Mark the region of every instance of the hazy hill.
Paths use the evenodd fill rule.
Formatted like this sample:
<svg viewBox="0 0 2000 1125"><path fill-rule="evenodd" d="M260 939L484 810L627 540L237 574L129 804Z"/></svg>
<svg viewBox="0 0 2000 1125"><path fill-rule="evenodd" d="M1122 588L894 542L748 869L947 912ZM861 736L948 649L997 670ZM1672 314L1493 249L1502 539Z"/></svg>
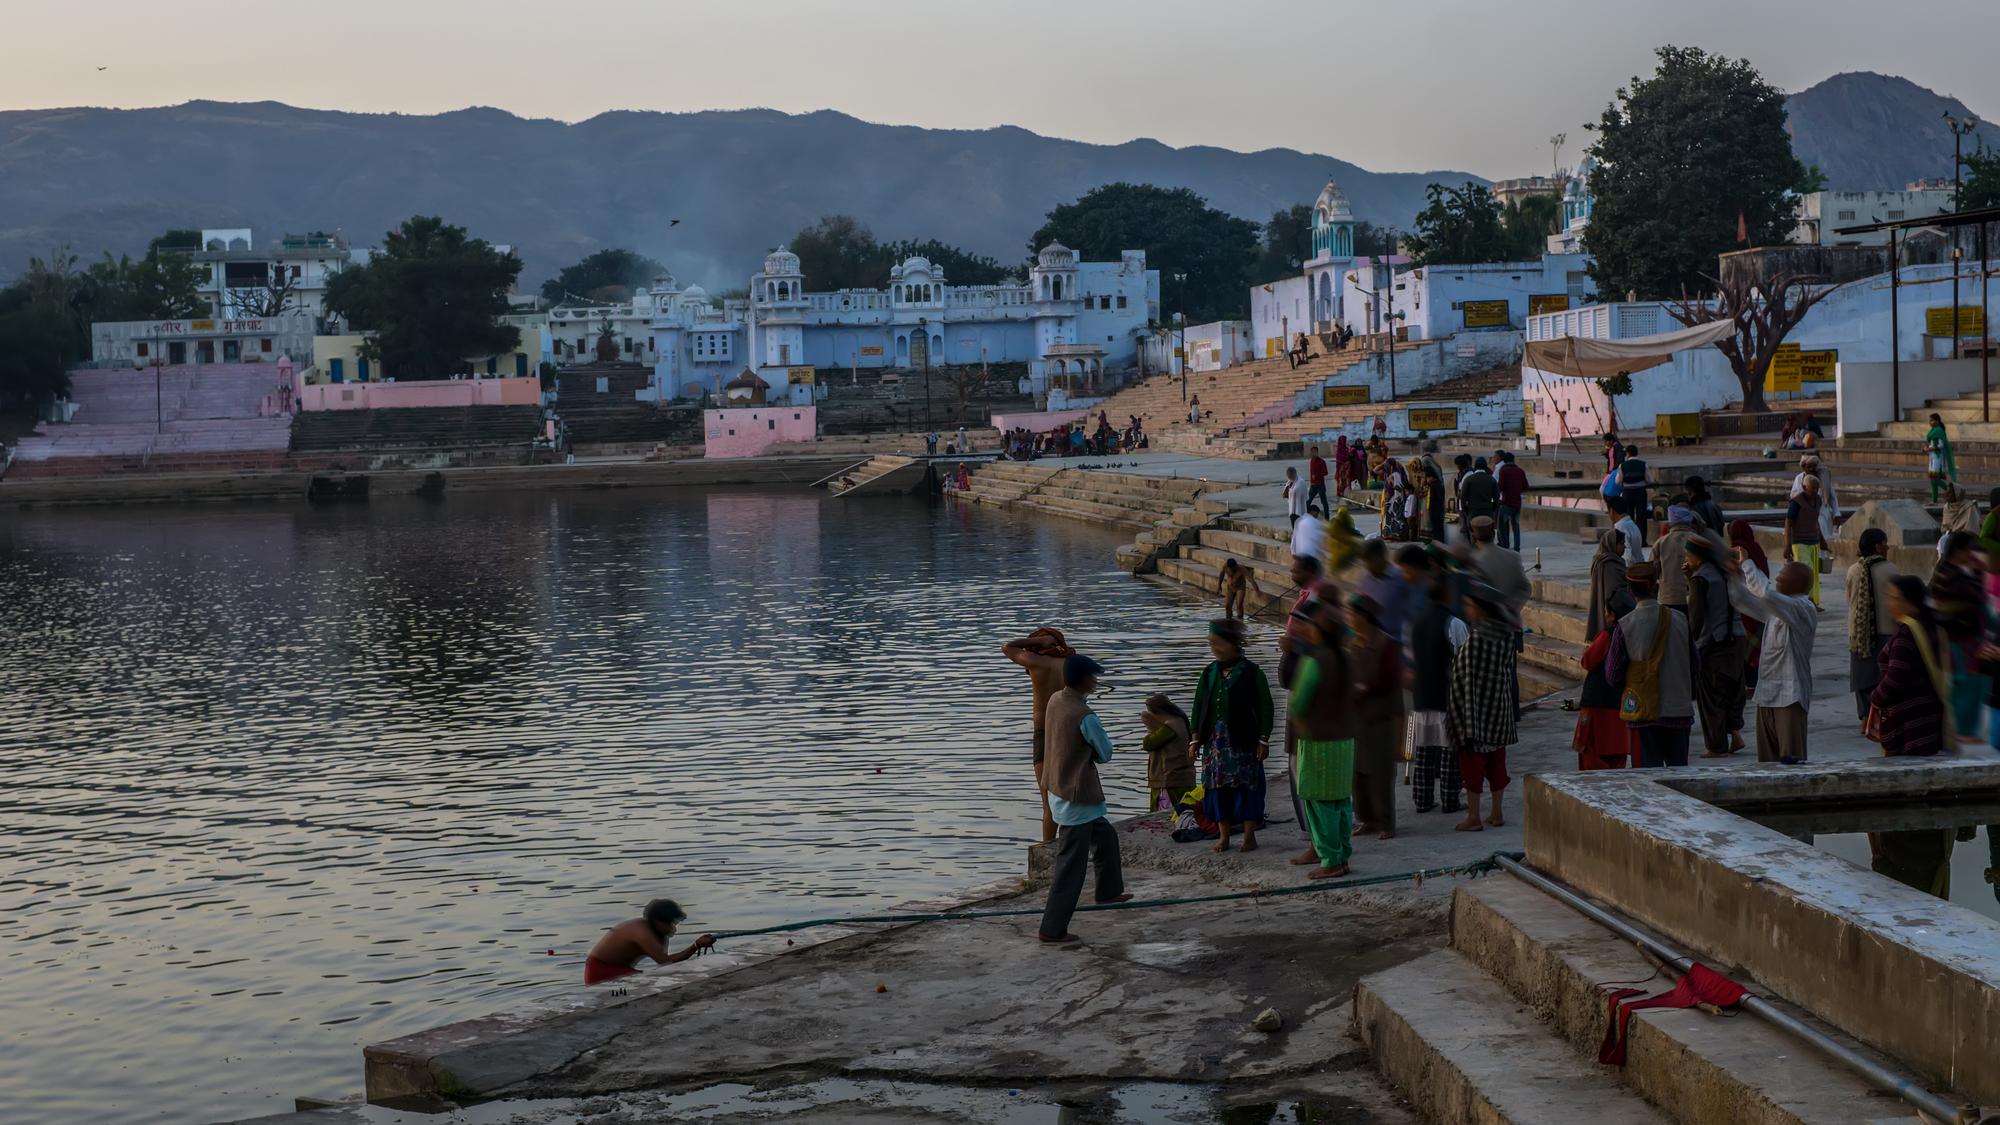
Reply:
<svg viewBox="0 0 2000 1125"><path fill-rule="evenodd" d="M1863 72L1840 73L1787 98L1795 153L1808 164L1817 164L1827 175L1830 190L1896 190L1919 178L1952 176L1953 142L1942 115L1948 112L1961 117L1970 113L1964 104L1899 77ZM1965 138L1965 151L1974 150L1983 135L1990 145L2000 146L2000 129L1986 127Z"/></svg>
<svg viewBox="0 0 2000 1125"><path fill-rule="evenodd" d="M79 252L138 251L148 237L172 226L252 226L259 235L338 227L362 245L414 212L438 213L495 242L513 243L526 259L525 287L601 246L628 246L660 258L682 279L713 287L743 285L767 250L826 212L854 213L885 239L935 237L1013 263L1025 259L1027 239L1050 208L1103 183L1122 180L1192 188L1225 210L1261 222L1277 209L1312 200L1329 174L1338 177L1361 219L1409 226L1429 182L1479 179L1460 172L1372 173L1335 158L1279 149L1247 154L1213 147L1174 148L1146 139L1108 147L1046 137L1013 127L966 131L876 125L834 112L793 115L763 110L689 113L612 112L573 125L478 108L426 117L305 110L276 103L193 103L154 110L76 109L0 112L0 278L17 274L26 258L66 243Z"/></svg>

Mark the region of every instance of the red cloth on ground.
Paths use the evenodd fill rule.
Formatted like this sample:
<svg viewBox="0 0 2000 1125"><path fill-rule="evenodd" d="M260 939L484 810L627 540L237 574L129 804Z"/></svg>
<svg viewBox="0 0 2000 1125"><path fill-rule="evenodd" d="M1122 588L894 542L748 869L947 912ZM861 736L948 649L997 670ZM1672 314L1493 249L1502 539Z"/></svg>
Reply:
<svg viewBox="0 0 2000 1125"><path fill-rule="evenodd" d="M1598 1060L1607 1065L1625 1065L1628 1027L1631 1011L1648 1008L1685 1008L1704 1005L1726 1010L1737 1007L1747 994L1747 990L1735 982L1700 963L1695 963L1669 992L1640 1000L1629 1000L1643 991L1638 989L1618 989L1609 994L1607 1000L1609 1022Z"/></svg>
<svg viewBox="0 0 2000 1125"><path fill-rule="evenodd" d="M587 957L584 969L584 984L592 985L636 974L640 971L633 966L619 965L593 957Z"/></svg>
<svg viewBox="0 0 2000 1125"><path fill-rule="evenodd" d="M1463 786L1466 792L1475 795L1482 793L1489 783L1493 792L1500 793L1511 781L1506 768L1506 748L1503 746L1491 752L1479 752L1471 750L1460 750L1458 754Z"/></svg>

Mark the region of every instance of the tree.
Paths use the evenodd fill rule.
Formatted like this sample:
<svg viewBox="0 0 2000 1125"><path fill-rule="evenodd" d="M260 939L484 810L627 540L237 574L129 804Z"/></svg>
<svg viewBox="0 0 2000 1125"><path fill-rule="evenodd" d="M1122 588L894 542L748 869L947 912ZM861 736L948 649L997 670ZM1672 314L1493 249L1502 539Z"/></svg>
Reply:
<svg viewBox="0 0 2000 1125"><path fill-rule="evenodd" d="M1164 280L1185 272L1186 282L1166 281L1169 303L1180 305L1191 323L1243 317L1247 311L1249 280L1259 249L1258 225L1208 206L1203 198L1187 188L1170 189L1120 182L1097 187L1073 203L1056 206L1029 242L1030 263L1047 243L1061 241L1085 260L1114 261L1123 250L1144 250L1149 266L1159 270Z"/></svg>
<svg viewBox="0 0 2000 1125"><path fill-rule="evenodd" d="M1537 260L1547 251L1547 236L1556 233L1561 219L1561 198L1554 194L1538 194L1524 197L1507 204L1502 213L1502 220L1510 246L1509 260Z"/></svg>
<svg viewBox="0 0 2000 1125"><path fill-rule="evenodd" d="M794 236L788 248L799 259L801 272L814 291L829 291L841 289L879 288L886 280L890 264L890 253L878 243L872 231L851 216L830 213Z"/></svg>
<svg viewBox="0 0 2000 1125"><path fill-rule="evenodd" d="M616 327L610 319L602 321L595 345L595 355L598 362L610 363L618 359L620 348L620 342Z"/></svg>
<svg viewBox="0 0 2000 1125"><path fill-rule="evenodd" d="M1357 257L1389 256L1398 253L1397 240L1391 236L1391 232L1366 221L1356 221L1354 228L1354 252Z"/></svg>
<svg viewBox="0 0 2000 1125"><path fill-rule="evenodd" d="M993 285L1011 280L1016 274L993 258L973 253L935 239L905 240L891 243L882 248L886 262L880 280L872 283L878 286L887 284L889 268L911 257L922 257L940 268L947 283L957 285Z"/></svg>
<svg viewBox="0 0 2000 1125"><path fill-rule="evenodd" d="M2000 151L1990 151L1982 144L1979 150L1963 158L1964 171L1961 185L1962 195L1960 210L2000 206Z"/></svg>
<svg viewBox="0 0 2000 1125"><path fill-rule="evenodd" d="M198 243L198 232L171 231L151 241L143 258L135 260L123 254L114 260L108 252L85 272L83 302L87 309L86 322L182 319L207 315L211 309L199 291L208 279L208 271L189 257L190 251L179 242L192 232Z"/></svg>
<svg viewBox="0 0 2000 1125"><path fill-rule="evenodd" d="M1511 260L1514 241L1503 224L1501 208L1486 187L1469 181L1457 189L1433 183L1426 188L1428 205L1416 218L1416 229L1404 240L1414 262L1419 265L1480 263Z"/></svg>
<svg viewBox="0 0 2000 1125"><path fill-rule="evenodd" d="M1835 288L1788 266L1782 256L1758 255L1733 262L1700 280L1715 292L1714 300L1693 300L1683 297L1667 303L1667 312L1683 325L1690 326L1722 320L1733 321L1734 333L1714 344L1728 359L1744 393L1740 413L1760 413L1767 409L1763 396L1764 379L1776 350L1807 312Z"/></svg>
<svg viewBox="0 0 2000 1125"><path fill-rule="evenodd" d="M1618 90L1596 125L1597 139L1588 152L1599 164L1590 181L1595 203L1582 247L1594 257L1590 272L1599 292L1651 299L1675 297L1698 290L1720 254L1739 245L1739 223L1751 246L1786 243L1796 220L1792 192L1809 182L1807 170L1794 155L1786 128L1785 98L1746 61L1708 55L1698 48L1660 47L1656 73Z"/></svg>
<svg viewBox="0 0 2000 1125"><path fill-rule="evenodd" d="M25 274L0 292L0 406L41 402L67 392L69 367L88 354L88 278L77 270L77 257L64 248L45 258L31 258Z"/></svg>
<svg viewBox="0 0 2000 1125"><path fill-rule="evenodd" d="M468 359L506 352L519 345L519 330L499 322L508 311L508 296L523 266L520 259L434 216L416 216L386 234L381 251L365 265L343 271L328 283L325 306L358 330L371 334L361 353L380 362L385 371L400 379L438 378L464 370Z"/></svg>
<svg viewBox="0 0 2000 1125"><path fill-rule="evenodd" d="M248 317L276 317L299 308L298 296L299 280L281 265L270 270L264 285L234 288L228 291L228 304Z"/></svg>
<svg viewBox="0 0 2000 1125"><path fill-rule="evenodd" d="M649 286L655 278L667 272L661 262L629 250L606 248L591 254L544 282L540 291L543 299L553 304L582 299L593 302L611 304L630 300L638 288Z"/></svg>
<svg viewBox="0 0 2000 1125"><path fill-rule="evenodd" d="M1274 213L1264 225L1261 245L1250 274L1251 284L1263 284L1299 274L1303 263L1313 257L1312 246L1313 209L1310 205L1296 204L1291 207Z"/></svg>

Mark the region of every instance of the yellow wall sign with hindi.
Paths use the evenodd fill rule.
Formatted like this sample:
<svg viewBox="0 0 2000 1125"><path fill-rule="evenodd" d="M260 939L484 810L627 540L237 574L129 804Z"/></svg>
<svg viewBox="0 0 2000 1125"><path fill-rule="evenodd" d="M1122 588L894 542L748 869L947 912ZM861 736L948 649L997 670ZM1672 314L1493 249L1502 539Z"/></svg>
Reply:
<svg viewBox="0 0 2000 1125"><path fill-rule="evenodd" d="M1530 439L1536 438L1535 416L1536 412L1534 400L1526 400L1523 405L1524 409L1524 436Z"/></svg>
<svg viewBox="0 0 2000 1125"><path fill-rule="evenodd" d="M1369 388L1365 386L1325 386L1322 390L1323 406L1334 406L1367 404L1370 400Z"/></svg>
<svg viewBox="0 0 2000 1125"><path fill-rule="evenodd" d="M810 386L816 383L816 368L809 366L796 366L788 369L788 385L799 385Z"/></svg>
<svg viewBox="0 0 2000 1125"><path fill-rule="evenodd" d="M865 345L860 347L859 352L860 356L867 357L881 357L884 353L884 348L880 345Z"/></svg>
<svg viewBox="0 0 2000 1125"><path fill-rule="evenodd" d="M1413 431L1455 430L1458 426L1458 408L1413 408L1408 411L1408 426Z"/></svg>
<svg viewBox="0 0 2000 1125"><path fill-rule="evenodd" d="M1781 343L1777 348L1767 368L1764 384L1765 393L1796 392L1801 391L1801 379L1800 346L1795 343Z"/></svg>
<svg viewBox="0 0 2000 1125"><path fill-rule="evenodd" d="M1838 355L1837 349L1803 351L1799 353L1798 361L1801 380L1807 382L1834 382Z"/></svg>
<svg viewBox="0 0 2000 1125"><path fill-rule="evenodd" d="M1528 311L1530 315L1567 311L1570 307L1568 294L1544 294L1528 296Z"/></svg>
<svg viewBox="0 0 2000 1125"><path fill-rule="evenodd" d="M1986 333L1983 307L1959 305L1957 309L1957 333L1953 331L1953 306L1937 306L1927 308L1925 334L1929 336L1950 338L1955 334L1959 336L1981 336Z"/></svg>
<svg viewBox="0 0 2000 1125"><path fill-rule="evenodd" d="M1466 328L1503 327L1511 323L1508 301L1504 300L1471 300L1460 303Z"/></svg>

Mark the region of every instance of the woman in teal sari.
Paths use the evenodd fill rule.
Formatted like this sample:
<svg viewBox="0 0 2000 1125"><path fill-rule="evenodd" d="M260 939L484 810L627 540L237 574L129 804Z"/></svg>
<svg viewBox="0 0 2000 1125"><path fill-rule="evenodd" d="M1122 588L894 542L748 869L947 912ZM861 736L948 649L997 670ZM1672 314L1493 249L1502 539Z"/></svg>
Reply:
<svg viewBox="0 0 2000 1125"><path fill-rule="evenodd" d="M1956 468L1952 448L1940 415L1933 412L1930 416L1931 425L1925 436L1925 444L1929 477L1931 484L1931 502L1936 503L1944 489L1956 483Z"/></svg>
<svg viewBox="0 0 2000 1125"><path fill-rule="evenodd" d="M1236 825L1242 826L1242 852L1257 849L1255 832L1265 815L1265 763L1274 722L1272 698L1267 677L1258 666L1244 657L1245 635L1243 622L1225 618L1209 622L1209 644L1215 660L1202 671L1195 698L1193 739L1202 765L1205 812L1220 826L1216 852L1227 851Z"/></svg>

